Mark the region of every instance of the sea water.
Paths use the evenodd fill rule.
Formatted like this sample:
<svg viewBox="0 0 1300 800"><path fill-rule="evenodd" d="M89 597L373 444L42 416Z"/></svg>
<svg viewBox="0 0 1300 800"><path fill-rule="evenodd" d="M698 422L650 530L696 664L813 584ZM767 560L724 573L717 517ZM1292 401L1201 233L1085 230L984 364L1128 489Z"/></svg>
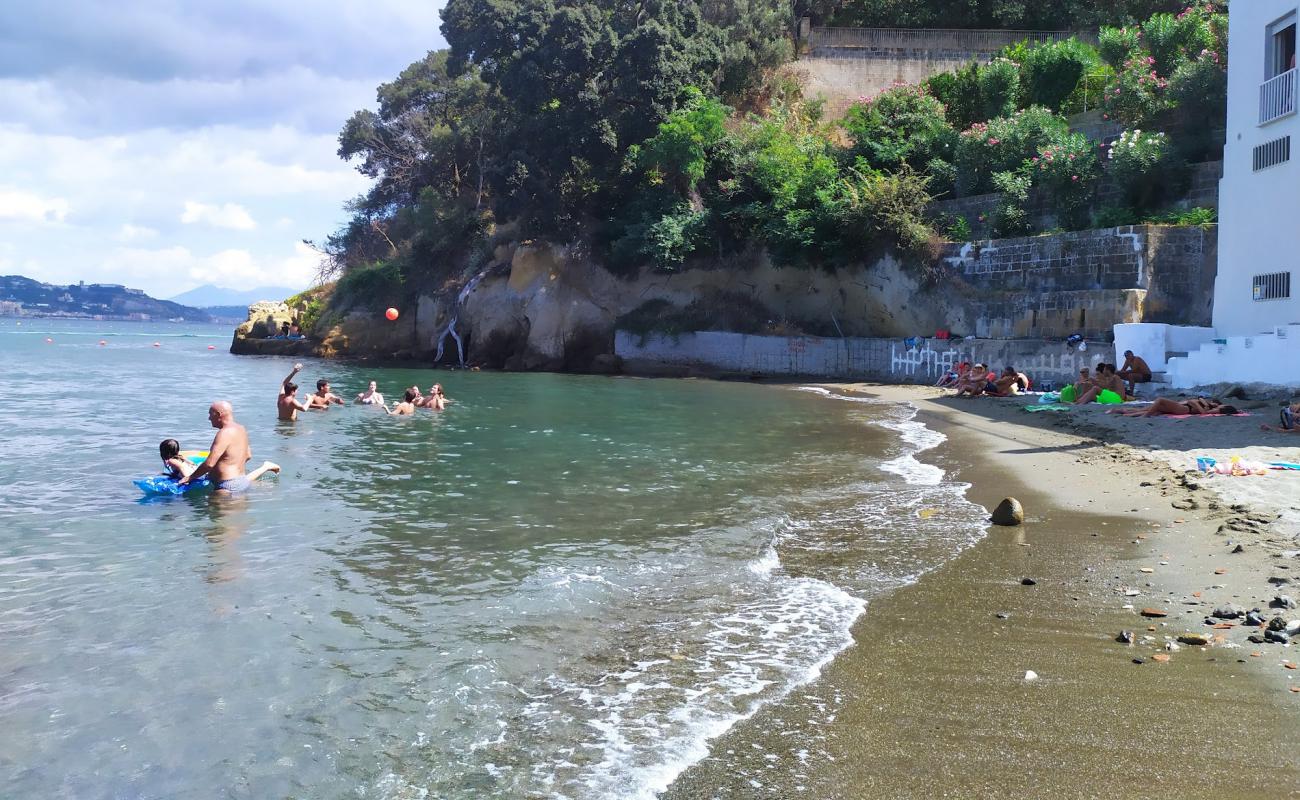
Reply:
<svg viewBox="0 0 1300 800"><path fill-rule="evenodd" d="M810 680L852 641L849 629L874 598L904 586L982 536L982 512L926 453L943 440L902 405L838 397L824 389L709 382L397 369L310 360L298 381L306 390L320 377L349 399L373 379L390 399L412 384L442 383L452 401L446 411L399 418L355 404L277 422L274 401L291 359L230 356L228 329L196 325L0 319L0 731L0 785L13 797L650 798L708 752L709 740ZM232 502L197 494L145 500L130 480L159 470L157 443L169 436L196 450L211 442L206 409L216 399L229 399L251 438L255 464L270 459L284 468Z"/></svg>

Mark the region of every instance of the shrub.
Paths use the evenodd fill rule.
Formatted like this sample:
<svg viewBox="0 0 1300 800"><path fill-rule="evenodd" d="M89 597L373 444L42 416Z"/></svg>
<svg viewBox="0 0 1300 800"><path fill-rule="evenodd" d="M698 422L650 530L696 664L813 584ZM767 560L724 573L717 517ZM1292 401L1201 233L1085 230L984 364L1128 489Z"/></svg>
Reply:
<svg viewBox="0 0 1300 800"><path fill-rule="evenodd" d="M1156 72L1154 56L1139 54L1128 59L1104 93L1102 106L1108 119L1113 119L1127 126L1150 125L1157 116L1168 109L1169 104L1164 92L1169 83Z"/></svg>
<svg viewBox="0 0 1300 800"><path fill-rule="evenodd" d="M1126 200L1131 206L1141 211L1151 210L1167 198L1178 194L1185 184L1187 166L1178 159L1164 133L1145 133L1138 129L1124 132L1108 149L1107 157L1110 162L1110 172L1123 192Z"/></svg>
<svg viewBox="0 0 1300 800"><path fill-rule="evenodd" d="M931 76L925 83L928 92L942 103L947 121L954 129L964 130L974 123L988 119L981 112L979 75L981 67L977 64L973 63L954 73L942 72Z"/></svg>
<svg viewBox="0 0 1300 800"><path fill-rule="evenodd" d="M1219 127L1226 119L1227 72L1217 51L1207 49L1201 51L1197 58L1181 63L1170 76L1167 95L1174 111L1175 123L1180 132L1175 143L1182 155L1190 160L1200 160L1214 155L1213 151L1221 144Z"/></svg>
<svg viewBox="0 0 1300 800"><path fill-rule="evenodd" d="M992 175L997 172L1018 170L1045 146L1064 137L1068 132L1068 126L1064 119L1041 107L1032 107L1010 116L991 120L987 124L977 123L960 135L957 152L958 191L964 194L973 194L992 190Z"/></svg>
<svg viewBox="0 0 1300 800"><path fill-rule="evenodd" d="M648 214L625 228L623 234L611 244L611 255L615 266L627 268L649 265L659 270L670 271L679 268L696 249L705 232L707 216L706 212L692 208L688 202L680 201L661 214Z"/></svg>
<svg viewBox="0 0 1300 800"><path fill-rule="evenodd" d="M1011 171L1003 171L992 175L992 184L1002 195L998 205L994 212L993 227L994 235L998 238L1024 235L1030 231L1029 194L1033 182L1030 176L1021 172Z"/></svg>
<svg viewBox="0 0 1300 800"><path fill-rule="evenodd" d="M925 166L924 172L930 179L928 189L931 195L937 197L947 195L954 191L957 179L957 170L955 165L950 161L938 158L933 158Z"/></svg>
<svg viewBox="0 0 1300 800"><path fill-rule="evenodd" d="M704 96L696 87L687 87L684 105L659 124L656 134L641 145L630 149L629 156L638 169L647 175L652 185L666 183L683 191L692 191L705 174L708 152L720 142L724 134L724 123L730 110L715 99Z"/></svg>
<svg viewBox="0 0 1300 800"><path fill-rule="evenodd" d="M343 309L364 307L376 310L400 303L403 296L404 279L399 264L394 261L387 261L349 268L338 281L335 289L336 307Z"/></svg>
<svg viewBox="0 0 1300 800"><path fill-rule="evenodd" d="M963 216L959 215L952 221L947 230L947 233L950 240L958 242L963 242L970 241L973 236L973 230L968 220Z"/></svg>
<svg viewBox="0 0 1300 800"><path fill-rule="evenodd" d="M1008 59L1000 58L978 70L978 81L981 112L984 120L1012 115L1020 105L1021 91L1019 66Z"/></svg>
<svg viewBox="0 0 1300 800"><path fill-rule="evenodd" d="M1125 27L1121 28L1103 27L1100 31L1098 53L1102 61L1112 68L1117 70L1134 55L1138 52L1141 45L1141 38L1138 29Z"/></svg>
<svg viewBox="0 0 1300 800"><path fill-rule="evenodd" d="M1063 41L1040 44L1025 51L1022 62L1021 82L1025 99L1028 104L1042 106L1059 111L1067 100L1074 92L1081 78L1098 65L1097 53L1089 45L1072 38Z"/></svg>
<svg viewBox="0 0 1300 800"><path fill-rule="evenodd" d="M1067 229L1076 230L1086 227L1089 221L1088 210L1100 170L1095 146L1082 134L1070 133L1041 148L1038 155L1032 158L1028 170L1034 184L1047 193L1061 225Z"/></svg>
<svg viewBox="0 0 1300 800"><path fill-rule="evenodd" d="M871 100L851 106L841 124L853 143L850 155L863 157L871 167L879 169L895 169L906 163L919 169L935 158L952 160L958 133L946 122L943 104L929 93L924 86L904 86L886 90Z"/></svg>
<svg viewBox="0 0 1300 800"><path fill-rule="evenodd" d="M1176 211L1160 214L1150 215L1146 221L1157 224L1192 226L1205 226L1218 224L1217 209L1205 207L1197 207L1181 211Z"/></svg>
<svg viewBox="0 0 1300 800"><path fill-rule="evenodd" d="M837 219L838 227L843 233L843 247L849 259L863 255L863 251L885 240L893 243L905 254L924 260L929 256L930 242L933 232L922 217L931 199L927 189L928 180L905 167L896 173L855 171L841 182Z"/></svg>
<svg viewBox="0 0 1300 800"><path fill-rule="evenodd" d="M1092 227L1099 229L1119 227L1136 224L1141 221L1141 214L1133 208L1126 206L1107 206L1098 210L1093 216Z"/></svg>

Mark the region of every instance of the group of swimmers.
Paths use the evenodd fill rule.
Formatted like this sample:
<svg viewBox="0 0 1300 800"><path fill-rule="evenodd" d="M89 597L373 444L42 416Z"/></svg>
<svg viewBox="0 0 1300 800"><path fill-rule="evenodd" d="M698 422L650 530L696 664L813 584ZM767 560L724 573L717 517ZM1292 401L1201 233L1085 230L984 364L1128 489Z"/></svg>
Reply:
<svg viewBox="0 0 1300 800"><path fill-rule="evenodd" d="M299 411L324 410L333 405L343 405L345 400L332 392L329 382L324 379L317 380L315 392L309 394L300 402L296 395L298 387L293 380L304 365L298 363L283 381L277 404L279 420L294 421ZM357 404L379 406L388 414L401 416L414 414L417 408L426 408L436 411L444 410L448 401L440 384L432 384L428 395L423 395L418 386L411 386L404 391L402 400L389 407L375 381L370 381L366 390L358 394L354 400Z"/></svg>
<svg viewBox="0 0 1300 800"><path fill-rule="evenodd" d="M232 404L227 401L218 401L209 406L209 423L218 430L205 457L202 451L182 450L178 440L168 438L162 441L158 447L165 474L185 486L210 476L214 483L218 494L236 494L247 490L255 480L268 473L278 474L282 468L269 460L251 472L246 472L246 464L253 456L246 429L235 420ZM328 381L323 379L317 381L316 390L300 402L297 398L298 386L292 381L304 366L299 362L283 381L277 403L279 420L294 421L299 411L324 410L333 405L344 405L343 399L333 392ZM402 400L389 408L373 380L365 391L357 395L355 402L362 405L379 405L390 415L412 415L418 407L439 411L444 410L448 401L440 384L434 384L426 397L415 385L406 389Z"/></svg>

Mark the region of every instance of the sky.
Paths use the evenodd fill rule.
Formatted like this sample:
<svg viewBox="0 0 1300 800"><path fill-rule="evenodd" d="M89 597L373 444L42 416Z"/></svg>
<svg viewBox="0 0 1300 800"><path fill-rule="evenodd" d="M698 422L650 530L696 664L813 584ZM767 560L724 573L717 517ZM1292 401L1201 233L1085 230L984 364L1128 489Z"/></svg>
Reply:
<svg viewBox="0 0 1300 800"><path fill-rule="evenodd" d="M345 201L365 191L369 182L336 155L338 129L355 110L375 107L375 89L431 50L443 47L438 12L445 0L303 0L295 3L246 0L43 0L37 3L0 2L0 274L18 274L52 283L121 283L163 299L206 283L238 289L277 285L299 290L313 283L319 259L301 240L322 240L346 221Z"/></svg>

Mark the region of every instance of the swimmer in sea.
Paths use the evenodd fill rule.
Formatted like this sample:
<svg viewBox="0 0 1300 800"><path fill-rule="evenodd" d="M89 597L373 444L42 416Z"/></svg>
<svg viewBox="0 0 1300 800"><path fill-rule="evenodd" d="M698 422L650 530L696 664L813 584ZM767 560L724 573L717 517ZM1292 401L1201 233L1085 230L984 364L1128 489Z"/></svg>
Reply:
<svg viewBox="0 0 1300 800"><path fill-rule="evenodd" d="M357 403L367 405L385 405L384 397L381 393L377 391L377 385L375 381L370 381L366 391L357 395L355 401Z"/></svg>
<svg viewBox="0 0 1300 800"><path fill-rule="evenodd" d="M404 395L404 400L395 404L391 410L385 404L384 409L390 415L411 415L415 413L416 405L415 401L418 399L418 390L411 389L407 389Z"/></svg>
<svg viewBox="0 0 1300 800"><path fill-rule="evenodd" d="M296 421L298 411L305 411L310 409L309 404L298 401L296 395L298 387L292 380L302 368L302 364L295 364L292 371L283 381L282 388L277 401L278 419L285 421Z"/></svg>
<svg viewBox="0 0 1300 800"><path fill-rule="evenodd" d="M181 450L178 440L173 439L165 439L159 444L159 449L166 475L176 480L189 476L198 468L198 462L193 460L204 455L202 451L188 450ZM256 480L267 472L279 473L281 468L273 462L265 461L261 466L248 474L249 481Z"/></svg>
<svg viewBox="0 0 1300 800"><path fill-rule="evenodd" d="M324 379L317 380L316 393L307 395L306 399L306 403L309 408L318 409L328 408L330 404L344 405L343 399L332 392L328 381Z"/></svg>
<svg viewBox="0 0 1300 800"><path fill-rule="evenodd" d="M227 401L216 401L210 407L208 415L210 424L218 430L209 449L208 458L192 472L178 480L179 484L186 485L210 474L215 483L218 493L236 494L247 490L251 484L252 476L245 473L246 463L252 458L251 449L245 427L236 422L231 404ZM256 473L258 477L266 471L279 473L280 467L270 462L265 462L261 471Z"/></svg>

